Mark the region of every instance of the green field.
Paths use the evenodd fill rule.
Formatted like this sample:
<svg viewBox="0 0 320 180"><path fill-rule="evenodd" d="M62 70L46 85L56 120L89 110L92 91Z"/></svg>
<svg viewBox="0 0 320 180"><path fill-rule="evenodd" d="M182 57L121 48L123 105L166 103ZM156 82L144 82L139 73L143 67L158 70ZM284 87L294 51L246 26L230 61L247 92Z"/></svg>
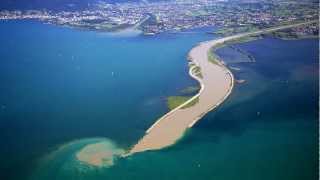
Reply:
<svg viewBox="0 0 320 180"><path fill-rule="evenodd" d="M191 98L191 96L169 96L167 99L167 106L169 110L171 110L177 107L185 102Z"/></svg>
<svg viewBox="0 0 320 180"><path fill-rule="evenodd" d="M191 107L199 102L199 97L198 97L194 99L190 102L181 108L183 109Z"/></svg>
<svg viewBox="0 0 320 180"><path fill-rule="evenodd" d="M213 32L213 34L215 34L224 36L228 36L241 33L253 32L254 31L259 30L259 28L255 26L251 25L247 26L245 26L231 27L223 28L217 31Z"/></svg>

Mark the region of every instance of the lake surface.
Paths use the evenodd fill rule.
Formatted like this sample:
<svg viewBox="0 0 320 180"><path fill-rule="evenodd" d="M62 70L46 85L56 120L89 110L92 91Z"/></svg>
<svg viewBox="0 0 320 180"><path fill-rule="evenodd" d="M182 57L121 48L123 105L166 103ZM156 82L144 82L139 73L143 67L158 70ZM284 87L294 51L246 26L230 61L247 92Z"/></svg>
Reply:
<svg viewBox="0 0 320 180"><path fill-rule="evenodd" d="M137 141L154 121L168 111L165 98L171 95L179 95L182 89L198 84L188 74L188 68L186 58L188 51L199 42L215 38L211 35L205 33L209 29L201 29L175 34L167 33L155 36L120 36L47 25L32 21L9 21L0 23L1 40L0 51L1 62L0 71L0 136L4 142L0 151L0 159L1 179L29 179L38 180L89 179L217 179L315 179L317 170L318 142L317 131L318 109L318 40L285 41L269 38L238 45L235 46L255 57L256 63L232 61L242 55L227 47L218 50L218 55L226 61L229 66L241 69L233 71L237 79L245 79L244 83L236 85L234 91L224 104L215 111L208 114L175 145L169 148L159 151L141 153L130 157L117 159L113 166L105 168L94 168L78 162L75 158L75 154L86 145L102 141L110 141L122 149L127 149Z"/></svg>

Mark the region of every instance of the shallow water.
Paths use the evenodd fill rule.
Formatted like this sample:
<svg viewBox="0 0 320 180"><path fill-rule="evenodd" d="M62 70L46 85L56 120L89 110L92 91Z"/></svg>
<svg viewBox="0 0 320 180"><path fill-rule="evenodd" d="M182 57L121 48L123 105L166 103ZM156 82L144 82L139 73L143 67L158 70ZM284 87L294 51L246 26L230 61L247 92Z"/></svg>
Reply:
<svg viewBox="0 0 320 180"><path fill-rule="evenodd" d="M1 137L7 142L5 147L0 150L1 166L3 179L23 179L33 168L39 158L63 144L84 138L104 137L111 139L125 149L135 143L144 133L147 128L159 117L168 111L165 100L167 96L176 95L183 89L198 84L188 74L188 69L186 57L189 50L194 44L212 37L199 32L184 34L166 34L148 37L142 36L122 36L103 33L91 32L43 24L31 21L9 21L0 23L1 43L0 53L1 57L0 76L1 83L0 90L0 121Z"/></svg>
<svg viewBox="0 0 320 180"><path fill-rule="evenodd" d="M185 59L188 51L195 44L213 37L203 32L207 30L199 30L195 33L165 34L149 37L140 36L128 37L116 37L94 32L87 32L37 23L38 22L5 22L0 24L1 42L7 42L0 45L1 64L0 71L1 88L0 101L2 108L0 112L0 133L6 144L1 150L1 179L60 179L131 179L221 179L225 180L232 179L315 179L317 171L318 141L317 137L318 101L318 40L285 41L268 38L236 46L253 55L257 63L235 63L229 62L229 66L238 67L240 71L233 71L237 79L245 79L245 83L237 84L233 92L226 102L214 112L210 112L175 145L160 151L146 152L125 158L116 158L113 167L94 168L76 160L75 156L84 146L107 140L121 149L126 149L137 141L148 127L159 117L166 112L165 96L176 95L184 88L197 83L188 76L188 67ZM218 53L220 57L237 54L230 49L219 49Z"/></svg>

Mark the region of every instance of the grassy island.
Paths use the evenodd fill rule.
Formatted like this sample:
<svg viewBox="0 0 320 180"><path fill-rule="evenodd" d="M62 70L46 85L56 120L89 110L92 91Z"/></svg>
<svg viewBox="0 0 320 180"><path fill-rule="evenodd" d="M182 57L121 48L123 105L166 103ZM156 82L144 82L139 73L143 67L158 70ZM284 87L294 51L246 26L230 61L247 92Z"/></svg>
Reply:
<svg viewBox="0 0 320 180"><path fill-rule="evenodd" d="M171 110L175 109L175 108L189 100L189 99L193 97L191 96L171 96L167 98L167 105L170 111ZM198 103L199 101L199 97L196 98L187 104L182 107L182 109L184 109L192 106Z"/></svg>
<svg viewBox="0 0 320 180"><path fill-rule="evenodd" d="M182 109L188 108L191 107L199 102L199 97L198 97L194 99L190 102L182 107Z"/></svg>
<svg viewBox="0 0 320 180"><path fill-rule="evenodd" d="M190 96L169 96L167 99L167 105L169 109L170 110L171 110L177 107L187 101L192 97Z"/></svg>

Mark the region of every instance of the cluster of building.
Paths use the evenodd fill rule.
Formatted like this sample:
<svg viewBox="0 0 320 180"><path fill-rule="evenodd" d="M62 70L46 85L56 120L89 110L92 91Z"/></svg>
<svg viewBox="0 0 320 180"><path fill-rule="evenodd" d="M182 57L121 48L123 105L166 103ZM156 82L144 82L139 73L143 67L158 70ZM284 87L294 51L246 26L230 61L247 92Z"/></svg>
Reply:
<svg viewBox="0 0 320 180"><path fill-rule="evenodd" d="M291 31L292 33L297 35L298 36L318 36L319 34L319 23L315 23L307 26L296 27L291 29Z"/></svg>
<svg viewBox="0 0 320 180"><path fill-rule="evenodd" d="M56 24L87 28L106 31L113 31L132 27L141 29L146 34L155 34L167 31L178 31L186 29L210 26L222 26L226 27L235 26L256 25L260 27L266 27L285 22L317 19L319 10L318 4L311 2L301 2L298 0L242 0L238 1L226 0L174 0L170 1L147 3L149 2L131 3L109 4L102 1L92 6L86 10L70 11L31 10L27 11L0 11L0 20L17 19L36 19L47 22Z"/></svg>

